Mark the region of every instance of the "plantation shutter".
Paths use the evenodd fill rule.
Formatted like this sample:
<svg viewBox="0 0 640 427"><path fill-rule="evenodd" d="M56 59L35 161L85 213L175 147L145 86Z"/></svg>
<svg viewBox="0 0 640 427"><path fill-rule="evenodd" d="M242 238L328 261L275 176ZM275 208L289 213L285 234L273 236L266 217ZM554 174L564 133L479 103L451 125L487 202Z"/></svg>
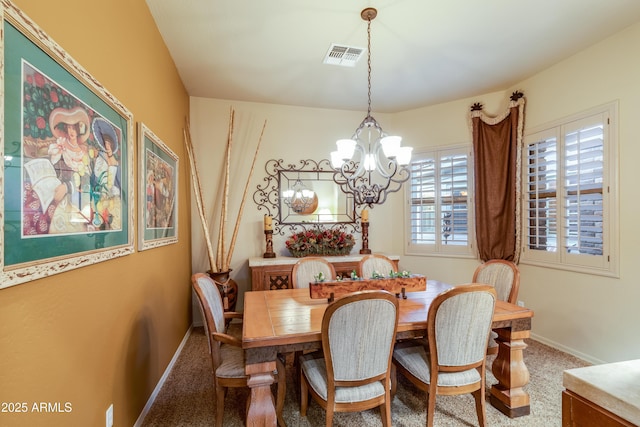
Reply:
<svg viewBox="0 0 640 427"><path fill-rule="evenodd" d="M565 231L564 248L567 253L598 255L603 255L603 197L604 153L604 125L601 120L592 121L597 118L587 119L576 123L566 129L565 138L565 153L564 200L564 227Z"/></svg>
<svg viewBox="0 0 640 427"><path fill-rule="evenodd" d="M441 238L442 245L466 245L468 241L468 229L467 225L468 213L467 193L468 185L468 157L464 154L444 155L440 160L440 175L441 227L442 231Z"/></svg>
<svg viewBox="0 0 640 427"><path fill-rule="evenodd" d="M435 197L436 187L435 160L432 158L415 159L411 165L410 216L411 244L435 244L436 240L436 202Z"/></svg>
<svg viewBox="0 0 640 427"><path fill-rule="evenodd" d="M557 185L557 147L558 141L555 135L536 140L528 145L527 150L528 171L527 176L528 203L526 210L528 247L533 250L552 251L557 251L557 195L556 191Z"/></svg>

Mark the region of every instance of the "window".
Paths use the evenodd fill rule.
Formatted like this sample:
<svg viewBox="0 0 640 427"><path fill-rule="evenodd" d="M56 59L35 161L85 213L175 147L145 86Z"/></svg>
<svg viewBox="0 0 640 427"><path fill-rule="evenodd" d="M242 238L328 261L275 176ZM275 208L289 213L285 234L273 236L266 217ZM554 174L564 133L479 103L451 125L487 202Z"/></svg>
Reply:
<svg viewBox="0 0 640 427"><path fill-rule="evenodd" d="M410 185L407 185L408 225L408 253L419 254L424 253L449 255L456 254L472 256L471 244L473 240L472 223L472 199L470 195L472 191L472 175L470 146L441 149L436 151L416 153L412 160Z"/></svg>
<svg viewBox="0 0 640 427"><path fill-rule="evenodd" d="M615 209L616 189L611 187L617 182L614 178L617 146L613 123L616 116L616 104L611 104L532 131L525 137L523 193L524 197L523 246L521 262L608 275L617 275L617 261L613 255L617 250L617 213Z"/></svg>

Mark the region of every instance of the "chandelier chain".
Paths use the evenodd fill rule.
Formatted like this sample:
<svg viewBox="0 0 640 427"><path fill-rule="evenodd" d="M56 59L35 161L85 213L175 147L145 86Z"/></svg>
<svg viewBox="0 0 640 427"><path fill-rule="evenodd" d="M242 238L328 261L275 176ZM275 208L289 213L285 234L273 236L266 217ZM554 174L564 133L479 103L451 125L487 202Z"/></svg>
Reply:
<svg viewBox="0 0 640 427"><path fill-rule="evenodd" d="M372 116L371 115L371 74L372 70L371 65L371 20L370 16L367 21L368 21L367 34L368 43L367 47L368 63L368 117Z"/></svg>

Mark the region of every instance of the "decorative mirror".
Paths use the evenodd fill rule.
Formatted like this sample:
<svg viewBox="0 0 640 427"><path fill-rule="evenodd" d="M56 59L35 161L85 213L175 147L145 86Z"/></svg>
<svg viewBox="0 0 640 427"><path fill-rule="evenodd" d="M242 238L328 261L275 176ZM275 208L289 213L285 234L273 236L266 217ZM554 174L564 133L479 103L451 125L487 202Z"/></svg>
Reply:
<svg viewBox="0 0 640 427"><path fill-rule="evenodd" d="M254 201L258 206L258 210L266 210L266 215L271 215L274 220L273 229L275 233L284 235L285 231L294 232L301 228L305 230L320 226L326 229L338 228L346 230L351 228L353 232L359 231L353 195L349 193L344 193L334 179L335 172L328 160L324 159L317 162L310 159L302 160L297 164L284 165L284 160L268 160L265 166L267 175L264 179L265 185L258 185L253 197Z"/></svg>

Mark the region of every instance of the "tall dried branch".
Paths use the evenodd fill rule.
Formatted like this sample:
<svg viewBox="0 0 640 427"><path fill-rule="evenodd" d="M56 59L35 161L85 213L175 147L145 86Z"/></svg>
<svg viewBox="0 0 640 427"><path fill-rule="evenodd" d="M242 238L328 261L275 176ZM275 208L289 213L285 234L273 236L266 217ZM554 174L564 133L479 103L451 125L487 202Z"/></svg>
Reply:
<svg viewBox="0 0 640 427"><path fill-rule="evenodd" d="M243 212L249 185L253 174L256 161L262 140L266 126L267 122L265 119L263 126L256 148L251 166L247 180L245 186L242 199L232 237L231 243L226 262L227 267L230 265L232 256L234 249L240 222Z"/></svg>
<svg viewBox="0 0 640 427"><path fill-rule="evenodd" d="M229 266L225 261L226 234L228 210L229 189L230 173L231 149L232 151L235 113L233 107L230 107L230 113L227 140L227 145L225 161L225 166L224 189L221 218L220 227L220 243L217 258L222 271L229 271Z"/></svg>
<svg viewBox="0 0 640 427"><path fill-rule="evenodd" d="M188 120L187 119L184 131L184 142L188 154L190 166L190 172L194 189L196 202L203 230L209 261L211 272L217 272L217 265L213 249L209 232L208 222L205 216L204 209L202 192L198 170L196 161L194 156Z"/></svg>

